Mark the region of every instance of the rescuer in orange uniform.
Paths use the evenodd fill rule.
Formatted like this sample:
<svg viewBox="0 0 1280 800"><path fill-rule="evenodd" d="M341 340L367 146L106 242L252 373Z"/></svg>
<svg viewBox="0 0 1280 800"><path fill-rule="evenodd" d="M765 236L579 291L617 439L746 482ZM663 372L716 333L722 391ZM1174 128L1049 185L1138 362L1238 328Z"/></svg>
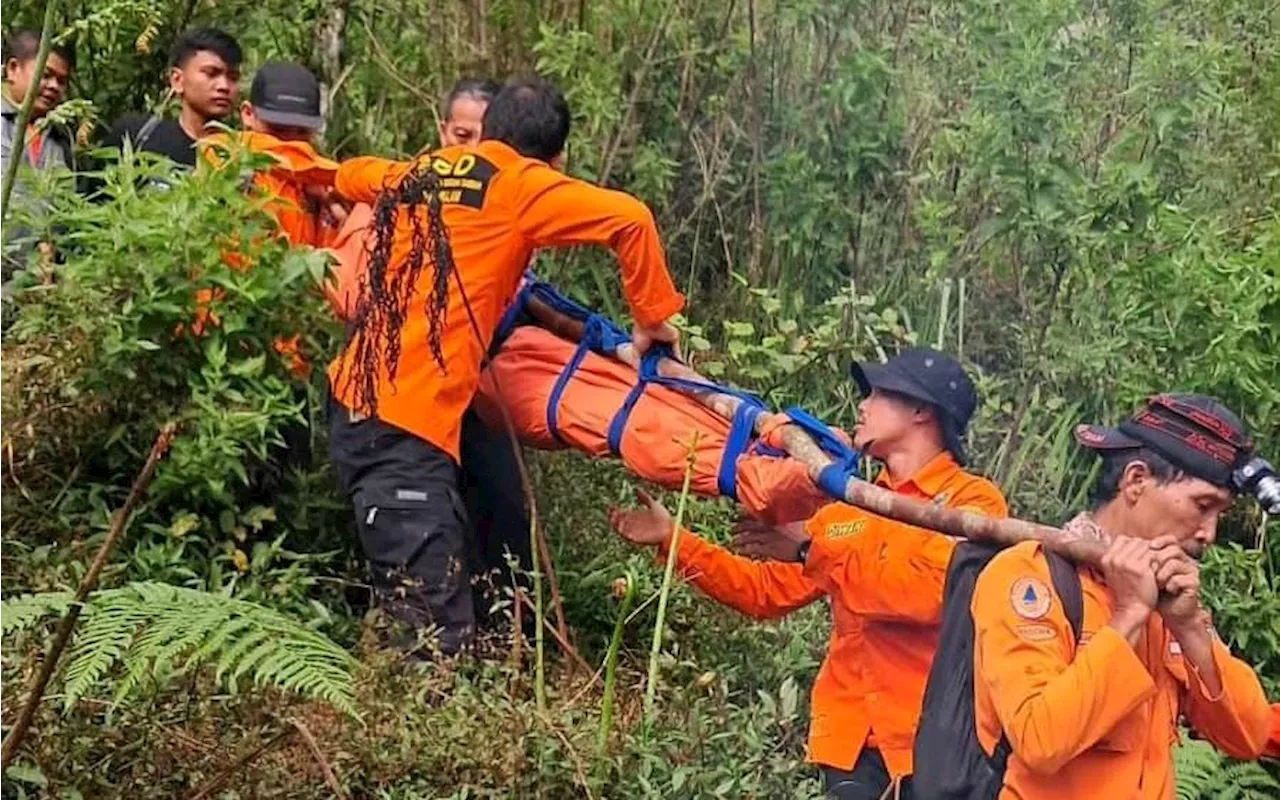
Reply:
<svg viewBox="0 0 1280 800"><path fill-rule="evenodd" d="M206 159L216 166L224 162L224 149L233 142L255 153L266 153L276 164L253 175L253 186L269 199L265 209L275 217L284 236L295 246L325 247L332 243L345 217L345 208L330 197L339 164L318 154L311 142L323 125L319 83L311 72L301 65L285 62L267 62L258 69L252 82L249 99L239 109L245 132L230 134L220 133L200 140ZM311 367L301 353L300 334L276 341L276 350L289 364L294 374L305 379ZM197 292L197 320L194 329L198 333L209 319L217 319L208 309L218 293L207 289ZM303 452L302 459L309 459L309 434L303 426L285 432L289 450Z"/></svg>
<svg viewBox="0 0 1280 800"><path fill-rule="evenodd" d="M257 172L253 184L272 200L267 208L277 220L291 244L324 247L332 242L345 217L345 209L329 196L340 165L316 152L312 141L322 127L319 83L311 72L303 66L287 62L266 62L255 73L248 100L242 104L240 111L244 132L232 135L238 144L254 152L272 155L277 166ZM229 142L228 134L218 134L202 140L209 158L216 163L221 160L216 150Z"/></svg>
<svg viewBox="0 0 1280 800"><path fill-rule="evenodd" d="M777 618L829 595L835 623L827 653L813 688L808 759L820 766L829 795L836 798L877 798L912 772L912 746L926 679L936 646L945 577L955 542L944 535L899 523L842 503L834 503L783 533L753 522L739 525L739 547L769 560L752 560L684 531L678 539L677 564L683 576L714 599L758 619ZM881 365L855 365L854 375L863 394L853 446L884 464L875 482L904 496L996 517L1008 515L1004 497L990 481L964 471L963 433L978 401L974 386L958 363L938 351L914 348ZM646 497L648 509L613 512L613 527L629 542L656 546L660 556L668 551L671 522L662 507Z"/></svg>
<svg viewBox="0 0 1280 800"><path fill-rule="evenodd" d="M1209 397L1157 396L1118 429L1087 425L1077 427L1076 440L1104 458L1091 509L1067 526L1078 535L1116 534L1099 569L1078 567L1084 602L1080 639L1077 643L1052 585L1048 565L1038 543L1024 543L997 554L978 578L972 603L975 632L975 706L979 741L990 755L1003 738L1009 754L999 798L1174 798L1175 786L1171 753L1182 714L1200 734L1234 757L1257 758L1267 741L1271 711L1252 667L1233 657L1213 631L1208 613L1200 604L1198 555L1214 540L1218 518L1232 504L1231 473L1240 456L1252 450L1237 416Z"/></svg>
<svg viewBox="0 0 1280 800"><path fill-rule="evenodd" d="M352 500L377 599L386 611L416 629L436 626L441 653L455 653L472 639L475 619L468 582L465 512L457 491L460 422L477 388L480 367L497 324L535 248L590 244L608 245L620 259L623 288L636 320L634 343L643 352L655 341L675 342L677 334L667 321L685 304L669 276L659 234L649 209L634 197L576 180L557 171L571 123L568 106L560 92L541 79L509 82L488 107L479 145L446 148L407 163L360 157L341 164L334 187L348 201L374 203L374 236L367 271L344 350L331 365L331 448L339 478Z"/></svg>

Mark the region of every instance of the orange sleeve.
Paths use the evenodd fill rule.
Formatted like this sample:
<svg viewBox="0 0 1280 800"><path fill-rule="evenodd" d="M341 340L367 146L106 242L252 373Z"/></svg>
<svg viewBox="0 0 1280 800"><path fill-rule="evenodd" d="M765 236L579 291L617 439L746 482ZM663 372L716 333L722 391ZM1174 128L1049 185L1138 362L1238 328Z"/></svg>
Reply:
<svg viewBox="0 0 1280 800"><path fill-rule="evenodd" d="M1101 740L1115 725L1156 692L1155 684L1134 649L1118 632L1106 625L1073 653L1074 637L1060 602L1050 593L1051 579L1047 563L1035 545L1019 545L999 553L978 577L972 602L975 631L975 685L987 686L999 721L1017 757L1036 773L1051 776L1072 759ZM1038 615L1015 603L1015 592L1029 586L1050 597L1047 610Z"/></svg>
<svg viewBox="0 0 1280 800"><path fill-rule="evenodd" d="M688 531L682 530L677 543L676 564L681 576L711 598L744 614L759 619L777 618L813 602L823 595L822 590L803 576L801 564L772 561L757 561L731 553L727 549L707 541ZM664 561L670 545L670 540L658 549L659 560Z"/></svg>
<svg viewBox="0 0 1280 800"><path fill-rule="evenodd" d="M939 533L898 522L839 502L825 507L806 525L812 540L803 573L853 613L876 618L933 624L940 621L947 570L957 541ZM1007 517L1007 505L998 490L986 481L977 481L958 492L949 504L971 512L996 517Z"/></svg>
<svg viewBox="0 0 1280 800"><path fill-rule="evenodd" d="M1186 716L1193 728L1222 751L1235 758L1257 759L1268 746L1268 736L1271 731L1273 710L1269 706L1257 675L1250 665L1232 655L1227 647L1214 635L1213 640L1213 658L1223 687L1218 696L1210 696L1193 666L1187 660L1188 686L1186 697Z"/></svg>
<svg viewBox="0 0 1280 800"><path fill-rule="evenodd" d="M1272 705L1270 709L1271 719L1271 730L1269 739L1264 752L1264 756L1275 759L1280 759L1280 703Z"/></svg>
<svg viewBox="0 0 1280 800"><path fill-rule="evenodd" d="M278 141L268 147L264 147L263 151L271 154L279 160L280 165L277 169L296 182L313 185L332 186L339 168L339 164L321 155L308 142L286 141Z"/></svg>
<svg viewBox="0 0 1280 800"><path fill-rule="evenodd" d="M397 184L413 168L414 162L400 162L374 157L356 157L343 162L338 167L333 182L336 193L348 201L360 203L373 203L380 192Z"/></svg>
<svg viewBox="0 0 1280 800"><path fill-rule="evenodd" d="M664 250L653 216L645 204L631 195L595 186L568 176L546 165L531 164L521 168L514 193L512 209L518 230L533 248L587 244L604 245L613 250L620 262L624 294L639 325L650 326L663 322L683 308L685 299L676 289L668 271Z"/></svg>

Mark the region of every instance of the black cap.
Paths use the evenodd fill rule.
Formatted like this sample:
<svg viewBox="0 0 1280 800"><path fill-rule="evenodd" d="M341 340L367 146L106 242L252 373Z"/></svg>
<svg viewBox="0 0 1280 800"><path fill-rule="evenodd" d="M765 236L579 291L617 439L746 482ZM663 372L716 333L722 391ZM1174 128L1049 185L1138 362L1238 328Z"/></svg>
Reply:
<svg viewBox="0 0 1280 800"><path fill-rule="evenodd" d="M956 360L942 352L927 348L913 348L901 352L883 364L854 362L851 372L863 395L868 395L875 389L892 392L931 404L937 409L946 447L962 466L967 463L963 440L967 426L978 404L977 392L971 380Z"/></svg>
<svg viewBox="0 0 1280 800"><path fill-rule="evenodd" d="M1246 434L1243 423L1235 414L1213 398L1201 395L1166 395L1153 396L1129 419L1122 422L1118 428L1084 424L1077 426L1074 432L1077 442L1087 449L1102 451L1148 447L1188 473L1220 487L1235 489L1232 479L1232 471L1254 451L1254 445Z"/></svg>
<svg viewBox="0 0 1280 800"><path fill-rule="evenodd" d="M309 70L298 64L286 62L267 62L258 69L251 86L250 101L256 115L268 124L319 130L323 125L321 110L319 82Z"/></svg>

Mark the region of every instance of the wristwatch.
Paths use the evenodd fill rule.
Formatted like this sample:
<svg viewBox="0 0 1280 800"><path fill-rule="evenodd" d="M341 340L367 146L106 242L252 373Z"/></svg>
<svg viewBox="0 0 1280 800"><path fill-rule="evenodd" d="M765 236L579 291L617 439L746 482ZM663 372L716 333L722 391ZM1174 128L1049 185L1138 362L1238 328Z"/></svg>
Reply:
<svg viewBox="0 0 1280 800"><path fill-rule="evenodd" d="M812 541L812 539L807 539L799 545L797 552L797 561L802 564L806 563Z"/></svg>

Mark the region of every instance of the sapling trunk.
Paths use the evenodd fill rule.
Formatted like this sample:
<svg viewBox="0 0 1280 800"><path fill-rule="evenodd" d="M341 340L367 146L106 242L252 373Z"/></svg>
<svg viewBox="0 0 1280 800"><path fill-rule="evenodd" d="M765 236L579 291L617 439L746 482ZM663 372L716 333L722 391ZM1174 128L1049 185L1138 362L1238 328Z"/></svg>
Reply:
<svg viewBox="0 0 1280 800"><path fill-rule="evenodd" d="M664 575L659 594L658 606L649 660L644 709L644 726L647 734L652 724L653 711L656 694L656 688L667 604L673 578L679 539L683 522L683 518L689 494L699 436L695 433L687 451L685 472L666 560Z"/></svg>
<svg viewBox="0 0 1280 800"><path fill-rule="evenodd" d="M0 776L6 771L26 735L43 698L48 684L57 670L58 662L74 631L86 600L97 586L99 578L116 546L126 530L136 507L148 490L160 461L171 447L177 428L176 423L170 422L165 424L157 437L141 470L136 477L124 503L114 516L109 531L77 588L74 601L61 621L46 655L32 682L12 727L0 746Z"/></svg>

